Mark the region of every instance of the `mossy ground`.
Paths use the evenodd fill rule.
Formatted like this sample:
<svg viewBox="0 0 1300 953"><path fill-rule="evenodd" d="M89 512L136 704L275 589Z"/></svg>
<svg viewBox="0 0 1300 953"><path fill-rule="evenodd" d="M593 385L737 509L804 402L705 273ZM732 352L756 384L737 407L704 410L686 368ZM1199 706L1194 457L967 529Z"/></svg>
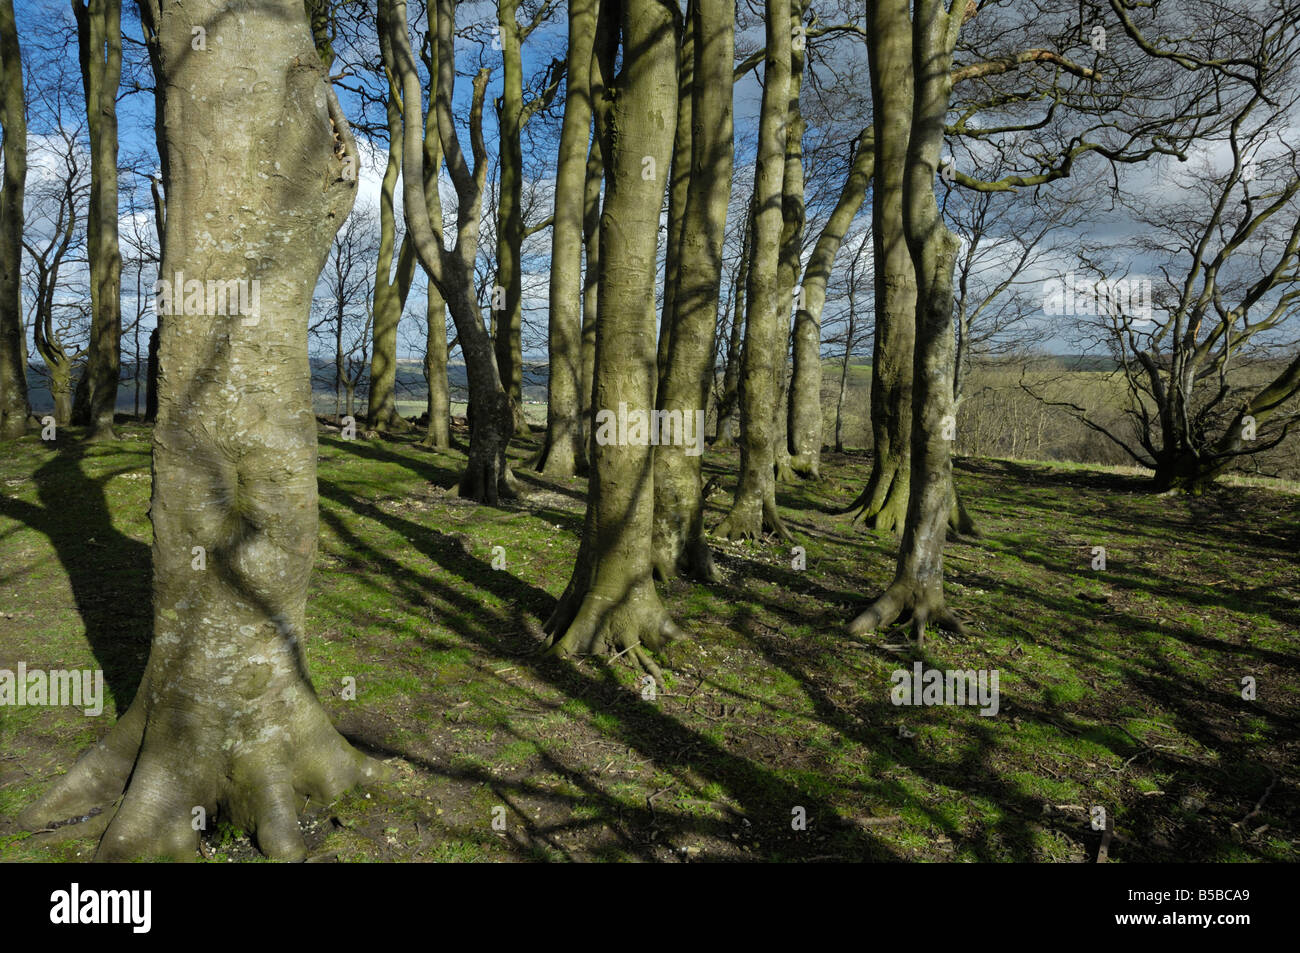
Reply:
<svg viewBox="0 0 1300 953"><path fill-rule="evenodd" d="M664 655L667 688L648 701L627 661L546 658L539 629L569 578L582 526L583 481L554 481L518 468L527 498L495 509L464 502L442 490L456 481L464 454L425 450L411 440L345 440L323 433L320 444L321 536L309 607L311 672L325 706L347 737L396 768L388 785L307 807L303 822L315 860L1092 860L1101 836L1088 824L1092 807L1103 807L1113 822L1112 860L1299 860L1300 497L1265 487L1225 487L1198 498L1151 495L1137 476L1092 468L990 460L958 461L957 486L986 536L948 545L947 596L971 626L964 640L936 634L918 651L896 629L858 643L844 635L845 623L891 580L896 543L824 512L854 496L869 472L869 456L827 456L823 482L780 488L779 503L807 558L801 571L788 545L712 542L725 580L714 587L677 581L659 589L689 638ZM0 458L0 668L103 668L106 712L94 719L68 708L0 707L0 860L84 860L94 851L91 837L18 831L11 818L110 726L131 699L147 654L150 620L149 432L127 425L119 442L85 447L67 430L53 446L28 436ZM959 707L894 707L889 674L918 660L930 667L998 670L1002 708L995 718ZM212 861L258 859L246 836L217 820L203 843ZM735 453L708 454L704 466L722 479L710 502L710 525L722 518L736 474ZM1093 547L1106 548L1106 569L1092 570ZM1241 698L1245 676L1256 681L1256 700ZM807 830L792 829L795 808L804 808ZM493 569L494 546L504 548L505 569ZM355 678L356 700L344 699L345 678Z"/></svg>

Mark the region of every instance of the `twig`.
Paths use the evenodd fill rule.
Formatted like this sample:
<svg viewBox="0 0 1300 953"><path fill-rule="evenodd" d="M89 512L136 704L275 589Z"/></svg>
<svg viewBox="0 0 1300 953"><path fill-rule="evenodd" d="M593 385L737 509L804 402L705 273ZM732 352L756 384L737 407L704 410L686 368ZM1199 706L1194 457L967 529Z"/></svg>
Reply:
<svg viewBox="0 0 1300 953"><path fill-rule="evenodd" d="M1276 785L1277 777L1276 773L1270 769L1271 780L1267 787L1251 811L1244 817L1233 825L1235 827L1242 827L1252 818L1259 814L1266 799Z"/></svg>

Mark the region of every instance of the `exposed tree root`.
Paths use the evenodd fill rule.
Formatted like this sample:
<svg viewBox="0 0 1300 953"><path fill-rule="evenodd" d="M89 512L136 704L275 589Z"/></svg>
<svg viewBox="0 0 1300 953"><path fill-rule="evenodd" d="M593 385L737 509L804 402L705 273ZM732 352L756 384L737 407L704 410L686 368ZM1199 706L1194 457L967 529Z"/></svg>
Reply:
<svg viewBox="0 0 1300 953"><path fill-rule="evenodd" d="M773 533L786 542L793 541L793 536L785 526L773 500L761 500L757 497L746 497L737 501L729 513L715 529L713 534L731 540L759 539L766 533Z"/></svg>
<svg viewBox="0 0 1300 953"><path fill-rule="evenodd" d="M550 637L548 653L559 656L590 655L616 657L626 654L645 672L663 686L662 672L649 653L685 637L683 633L670 617L649 580L644 580L615 599L593 588L580 597L568 591L543 629Z"/></svg>
<svg viewBox="0 0 1300 953"><path fill-rule="evenodd" d="M910 621L913 637L918 646L923 645L926 628L931 623L943 630L965 635L966 630L963 622L947 608L941 594L926 595L918 586L896 581L865 610L850 622L848 630L851 635L860 636L879 630L898 621Z"/></svg>
<svg viewBox="0 0 1300 953"><path fill-rule="evenodd" d="M205 703L200 710L208 717L195 717L194 707L165 690L154 696L148 675L135 702L104 740L94 746L39 800L20 815L19 823L30 829L89 814L97 808L113 811L96 853L98 862L161 858L183 861L197 859L196 807L204 810L206 824L220 813L253 834L260 849L271 859L297 861L307 856L297 816L306 799L326 804L356 784L385 776L387 768L352 748L333 728L307 683L299 682L287 689L272 682L271 690L240 693L254 704L217 707Z"/></svg>

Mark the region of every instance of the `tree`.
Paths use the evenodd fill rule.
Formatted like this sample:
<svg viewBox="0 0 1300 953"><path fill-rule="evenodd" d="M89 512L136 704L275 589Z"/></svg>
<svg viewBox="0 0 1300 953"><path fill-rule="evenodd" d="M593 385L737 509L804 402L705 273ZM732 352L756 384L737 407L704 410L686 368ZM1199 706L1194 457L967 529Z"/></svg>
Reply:
<svg viewBox="0 0 1300 953"><path fill-rule="evenodd" d="M606 192L600 231L599 315L595 345L594 408L618 416L625 410L647 416L654 405L656 369L654 291L658 222L664 195L677 113L677 34L673 11L656 0L606 0L619 14L623 53L622 67L610 84L610 115L601 128ZM648 653L680 635L654 588L651 534L654 511L653 447L631 438L630 422L627 432L597 436L593 452L585 526L573 575L546 627L553 653L606 655L626 651L653 675L659 672Z"/></svg>
<svg viewBox="0 0 1300 953"><path fill-rule="evenodd" d="M549 16L556 0L540 0L527 24L519 24L518 15L523 5L522 0L497 0L497 26L503 63L502 93L496 104L499 142L499 187L497 217L496 270L498 286L502 289L502 307L498 310L495 345L498 366L512 403L515 431L526 436L530 430L523 414L522 389L522 248L526 232L522 193L524 168L521 147L521 132L538 110L548 107L556 92L564 67L563 61L553 61L548 69L542 92L530 100L524 98L521 46Z"/></svg>
<svg viewBox="0 0 1300 953"><path fill-rule="evenodd" d="M384 75L388 87L385 99L385 109L389 147L380 191L379 236L374 283L373 314L374 337L370 373L370 394L367 417L370 428L385 431L402 431L408 429L405 420L398 414L396 404L397 332L416 266L415 254L408 235L401 243L396 274L392 274L396 229L394 210L394 196L401 165L403 125L402 112L404 106L394 73L388 44L382 42ZM387 32L386 5L380 4L376 12L376 34L381 37Z"/></svg>
<svg viewBox="0 0 1300 953"><path fill-rule="evenodd" d="M21 272L27 140L22 64L12 0L0 0L0 125L3 131L3 185L0 191L0 439L14 439L26 431L28 410L21 312Z"/></svg>
<svg viewBox="0 0 1300 953"><path fill-rule="evenodd" d="M753 233L747 281L745 341L739 386L741 417L741 473L730 512L717 529L718 534L732 539L756 537L766 529L789 538L775 504L776 423L775 419L780 381L785 367L788 303L779 299L779 273L783 222L782 203L791 75L791 0L767 0L765 69L760 119L759 146L754 179Z"/></svg>
<svg viewBox="0 0 1300 953"><path fill-rule="evenodd" d="M74 422L89 428L87 440L114 438L112 427L120 375L121 315L120 311L121 261L118 237L117 128L116 102L122 69L120 0L71 0L75 17L90 142L91 180L89 209L87 216L87 250L90 270L92 322L86 369L77 387L73 411Z"/></svg>
<svg viewBox="0 0 1300 953"><path fill-rule="evenodd" d="M1127 274L1096 261L1080 264L1102 272L1098 281L1055 280L1048 296L1052 313L1077 313L1107 343L1127 392L1124 413L1132 438L1095 419L1095 412L1072 402L1047 399L1027 385L1021 385L1048 404L1062 406L1141 465L1154 469L1154 488L1200 493L1224 472L1249 457L1277 446L1300 421L1300 360L1293 328L1300 298L1300 151L1284 142L1284 129L1298 98L1290 85L1300 45L1278 34L1263 34L1258 47L1271 50L1268 84L1252 90L1235 110L1223 143L1225 159L1216 162L1209 150L1216 140L1204 142L1202 156L1192 169L1165 178L1175 196L1155 203L1146 195L1127 200L1135 219L1148 227L1133 240L1133 251L1155 262L1164 279ZM1279 364L1269 355L1292 353Z"/></svg>
<svg viewBox="0 0 1300 953"><path fill-rule="evenodd" d="M702 431L714 370L714 344L723 261L722 256L732 177L732 66L734 42L734 6L726 0L692 0L688 7L692 60L689 113L677 117L676 139L681 139L686 120L687 169L675 267L671 275L672 305L667 304L670 287L666 285L664 313L671 321L661 332L659 382L656 408L670 421L675 413L686 427L697 416L701 424L695 432L696 447L686 447L684 438L675 443L662 440L654 452L654 554L656 573L667 579L681 570L708 580L717 576L703 533Z"/></svg>
<svg viewBox="0 0 1300 953"><path fill-rule="evenodd" d="M373 207L356 208L334 237L321 283L321 293L313 300L313 311L320 315L311 325L310 332L333 344L334 360L331 375L335 391L335 418L354 415L355 394L371 368L370 353L373 326L376 320L376 296L370 262L374 260L379 231Z"/></svg>
<svg viewBox="0 0 1300 953"><path fill-rule="evenodd" d="M470 444L466 472L458 487L460 496L493 504L503 495L514 495L514 480L506 461L506 449L515 424L511 401L502 384L490 336L483 324L473 280L486 171L486 151L482 136L482 108L489 72L482 68L475 78L470 110L470 131L473 167L466 160L456 132L452 110L455 70L453 39L455 0L437 0L429 6L430 41L436 45L435 73L431 78L430 110L435 110L441 149L458 199L455 245L448 250L440 228L435 232L425 192L424 151L420 140L412 132L421 91L408 36L405 0L382 0L391 3L389 41L404 103L403 187L407 229L424 270L451 311L466 364L469 386Z"/></svg>
<svg viewBox="0 0 1300 953"><path fill-rule="evenodd" d="M565 102L557 168L552 233L548 328L548 398L546 434L537 469L551 476L565 477L586 471L587 457L581 424L582 400L582 353L581 274L586 163L592 114L591 79L599 0L571 0L569 7L569 37Z"/></svg>
<svg viewBox="0 0 1300 953"><path fill-rule="evenodd" d="M304 656L306 594L317 538L316 440L307 352L307 327L312 291L335 232L348 213L356 193L356 146L313 42L300 0L268 0L233 17L219 0L199 0L181 7L143 4L163 123L163 178L169 206L162 272L261 282L257 314L188 314L162 322L159 415L153 444L154 640L142 682L131 706L107 735L22 816L25 824L51 822L105 807L113 813L96 855L101 861L149 856L192 858L197 842L194 808L221 815L254 833L261 850L274 859L303 859L306 853L296 815L300 796L324 803L362 779L376 777L381 767L355 750L333 729L307 677ZM230 242L211 238L211 216L223 222ZM197 26L206 37L206 52L192 48ZM192 95L193 90L218 90L223 97ZM206 568L198 568L196 547L202 547Z"/></svg>
<svg viewBox="0 0 1300 953"><path fill-rule="evenodd" d="M789 407L789 429L792 466L798 474L819 478L822 435L821 388L822 384L821 344L822 331L821 318L833 264L850 226L864 203L867 189L874 171L874 129L866 125L850 149L849 171L838 199L820 234L804 269L794 328L794 356ZM841 451L840 413L837 405L836 422L836 450ZM845 372L853 334L850 329L845 352ZM841 404L844 396L844 377L843 373L838 397Z"/></svg>
<svg viewBox="0 0 1300 953"><path fill-rule="evenodd" d="M69 281L64 266L81 264L70 255L84 251L85 236L81 211L85 206L89 189L78 143L78 131L59 126L55 133L46 137L42 148L36 152L38 160L47 156L46 175L29 192L28 233L22 241L30 262L25 274L31 302L29 321L35 349L42 360L54 406L54 420L62 427L71 420L73 376L86 354L85 341L86 326L85 287ZM59 165L63 165L57 178L49 173Z"/></svg>

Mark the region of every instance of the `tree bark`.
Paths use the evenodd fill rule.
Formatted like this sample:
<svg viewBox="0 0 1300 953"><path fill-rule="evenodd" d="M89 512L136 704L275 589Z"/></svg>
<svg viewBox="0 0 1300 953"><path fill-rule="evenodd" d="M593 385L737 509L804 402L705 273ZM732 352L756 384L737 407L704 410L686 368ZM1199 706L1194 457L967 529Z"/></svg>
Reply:
<svg viewBox="0 0 1300 953"><path fill-rule="evenodd" d="M742 233L742 246L733 281L731 316L721 393L718 403L714 447L720 449L734 445L737 437L739 400L739 385L743 348L745 297L751 254L752 223L754 212L754 203L751 195Z"/></svg>
<svg viewBox="0 0 1300 953"><path fill-rule="evenodd" d="M116 101L121 71L120 0L71 0L78 31L80 61L88 120L91 162L90 196L87 217L87 250L90 274L92 322L85 370L74 401L73 422L89 428L87 440L111 439L120 371L120 348L121 326L120 304L121 259L118 238L117 132Z"/></svg>
<svg viewBox="0 0 1300 953"><path fill-rule="evenodd" d="M790 537L776 509L774 469L776 456L775 411L779 390L779 375L784 373L788 324L782 317L789 302L780 302L778 285L783 221L782 200L787 140L786 126L791 82L791 0L766 0L766 55L754 189L755 207L748 281L745 341L740 383L741 432L740 477L731 510L716 531L729 539L757 537L766 529L786 538Z"/></svg>
<svg viewBox="0 0 1300 953"><path fill-rule="evenodd" d="M583 221L585 212L586 164L592 113L591 92L591 68L599 6L598 0L571 0L569 7L567 89L557 164L549 288L547 430L537 469L550 476L565 477L586 471L587 458L580 418L582 411L582 320L581 307Z"/></svg>
<svg viewBox="0 0 1300 953"><path fill-rule="evenodd" d="M305 672L305 600L317 541L316 430L312 410L307 328L313 289L334 235L355 198L356 146L314 47L301 0L269 0L232 18L222 0L198 0L182 6L141 5L157 36L156 79L164 110L168 212L163 272L260 281L259 315L187 315L162 324L159 417L153 444L154 642L139 691L120 721L23 818L24 823L49 823L104 807L113 814L96 855L101 861L150 857L193 859L198 837L191 824L197 806L253 832L262 851L273 859L302 860L306 853L296 814L304 796L322 804L382 769L354 749L333 729ZM207 52L196 56L190 44L194 24L210 30ZM192 569L193 546L206 548L206 570Z"/></svg>
<svg viewBox="0 0 1300 953"><path fill-rule="evenodd" d="M0 0L0 124L3 128L3 186L0 192L0 439L14 439L24 434L27 426L28 408L21 295L22 236L24 216L24 196L27 168L27 136L22 66L12 0Z"/></svg>
<svg viewBox="0 0 1300 953"><path fill-rule="evenodd" d="M623 68L614 81L615 95L602 146L606 169L606 197L601 226L600 315L596 340L594 405L617 413L621 404L644 413L653 407L655 380L653 356L656 336L654 301L658 222L665 188L677 108L677 40L673 10L656 0L626 0L620 5L624 53ZM617 440L596 442L592 463L586 523L573 576L546 627L555 654L610 654L625 651L658 678L658 669L647 653L679 635L656 591L652 577L653 459L651 446ZM645 156L655 159L653 174L643 174Z"/></svg>
<svg viewBox="0 0 1300 953"><path fill-rule="evenodd" d="M724 241L733 167L732 66L734 55L734 5L728 0L691 0L688 10L693 35L691 108L686 117L678 116L677 139L684 117L691 121L689 173L684 202L672 320L657 400L659 410L700 421L694 431L695 447L663 442L654 451L655 518L654 523L654 556L657 575L668 579L680 571L707 580L718 576L703 531L704 502L702 472L703 424L714 372L714 346Z"/></svg>

